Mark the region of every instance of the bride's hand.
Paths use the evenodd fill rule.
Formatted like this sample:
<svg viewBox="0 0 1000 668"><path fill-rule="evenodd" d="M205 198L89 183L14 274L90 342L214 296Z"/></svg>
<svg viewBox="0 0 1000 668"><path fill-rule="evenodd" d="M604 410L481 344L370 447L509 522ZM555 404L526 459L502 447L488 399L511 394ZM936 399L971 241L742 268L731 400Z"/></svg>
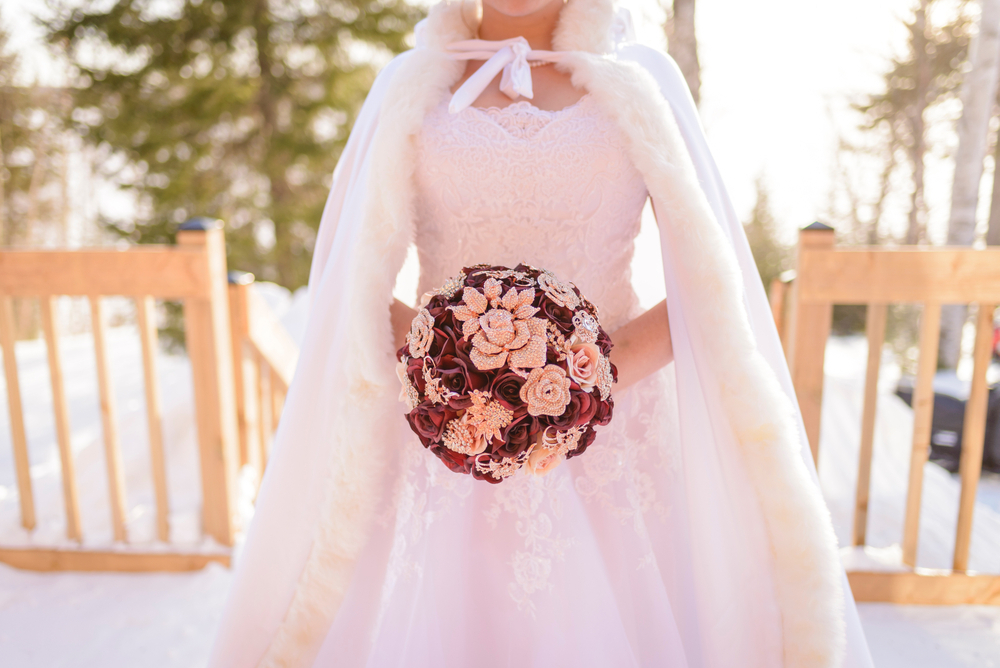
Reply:
<svg viewBox="0 0 1000 668"><path fill-rule="evenodd" d="M405 337L410 330L412 321L417 316L417 311L395 298L390 307L390 313L396 351L403 346L405 342Z"/></svg>
<svg viewBox="0 0 1000 668"><path fill-rule="evenodd" d="M673 353L667 306L665 300L609 335L614 345L609 357L618 369L618 381L612 388L613 392L623 390L673 361Z"/></svg>

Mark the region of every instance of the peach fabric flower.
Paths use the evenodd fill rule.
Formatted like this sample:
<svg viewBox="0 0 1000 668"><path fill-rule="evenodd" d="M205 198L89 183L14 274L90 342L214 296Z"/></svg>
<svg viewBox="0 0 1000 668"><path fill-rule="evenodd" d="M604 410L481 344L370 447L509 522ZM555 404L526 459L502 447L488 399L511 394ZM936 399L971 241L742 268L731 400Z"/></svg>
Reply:
<svg viewBox="0 0 1000 668"><path fill-rule="evenodd" d="M571 347L567 360L569 376L580 385L581 389L589 392L597 385L601 354L597 345L593 343L582 343Z"/></svg>
<svg viewBox="0 0 1000 668"><path fill-rule="evenodd" d="M565 460L565 454L554 448L550 449L545 447L539 442L533 448L529 454L526 467L529 472L537 476L545 475Z"/></svg>
<svg viewBox="0 0 1000 668"><path fill-rule="evenodd" d="M561 281L552 274L547 272L542 272L537 278L538 285L540 286L551 301L560 306L573 309L580 305L580 298L573 289L572 284Z"/></svg>
<svg viewBox="0 0 1000 668"><path fill-rule="evenodd" d="M481 371L499 368L506 364L516 368L537 368L545 364L546 354L545 322L541 319L533 317L539 310L532 306L535 294L534 288L529 288L518 292L513 286L503 295L501 282L491 278L484 283L482 293L472 287L465 287L462 305L451 307L457 320L463 323L463 338L471 339L474 347L470 355L472 362Z"/></svg>
<svg viewBox="0 0 1000 668"><path fill-rule="evenodd" d="M545 415L558 416L563 413L571 398L570 391L570 380L565 371L558 365L549 364L542 368L533 368L522 386L519 395L521 400L527 405L528 413L533 416Z"/></svg>
<svg viewBox="0 0 1000 668"><path fill-rule="evenodd" d="M451 420L447 423L443 436L443 445L454 452L466 455L477 455L482 453L486 450L488 441L485 435L477 435L477 427L470 419L470 413L466 412L459 418Z"/></svg>
<svg viewBox="0 0 1000 668"><path fill-rule="evenodd" d="M426 356L429 352L430 346L433 341L433 334L434 318L427 309L421 308L416 316L411 323L411 328L406 338L409 348L410 355L415 358L421 358Z"/></svg>
<svg viewBox="0 0 1000 668"><path fill-rule="evenodd" d="M399 397L399 401L403 402L407 407L408 411L412 411L420 402L419 394L417 389L410 380L407 374L407 364L403 361L399 361L396 366L396 373L401 383L401 389Z"/></svg>

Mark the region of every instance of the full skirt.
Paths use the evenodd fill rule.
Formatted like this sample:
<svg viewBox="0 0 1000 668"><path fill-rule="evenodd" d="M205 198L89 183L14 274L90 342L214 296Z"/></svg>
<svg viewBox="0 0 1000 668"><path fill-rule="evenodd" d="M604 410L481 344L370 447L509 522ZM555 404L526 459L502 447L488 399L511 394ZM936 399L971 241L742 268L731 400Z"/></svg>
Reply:
<svg viewBox="0 0 1000 668"><path fill-rule="evenodd" d="M740 558L730 552L766 539L754 521L741 521L745 505L756 503L738 462L714 461L714 466L685 467L685 449L677 425L677 403L672 364L617 395L613 419L586 452L538 478L521 472L496 485L451 472L408 431L402 418L387 495L370 541L358 561L353 581L313 665L368 668L617 667L780 666L781 660L780 618L775 604L769 563Z"/></svg>

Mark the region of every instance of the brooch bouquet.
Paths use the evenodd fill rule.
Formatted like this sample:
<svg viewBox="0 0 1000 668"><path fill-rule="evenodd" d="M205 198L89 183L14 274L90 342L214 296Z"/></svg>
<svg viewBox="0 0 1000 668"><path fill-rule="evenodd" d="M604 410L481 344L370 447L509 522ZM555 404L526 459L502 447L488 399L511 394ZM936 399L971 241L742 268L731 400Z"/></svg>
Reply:
<svg viewBox="0 0 1000 668"><path fill-rule="evenodd" d="M541 476L569 458L582 454L595 438L594 427L608 425L614 408L610 390L618 372L608 358L613 343L600 324L597 310L572 283L563 282L547 271L521 264L514 268L480 265L466 268L437 291L425 295L402 348L397 353L397 373L402 385L400 399L408 406L407 421L422 443L452 470L495 484L521 470Z"/></svg>

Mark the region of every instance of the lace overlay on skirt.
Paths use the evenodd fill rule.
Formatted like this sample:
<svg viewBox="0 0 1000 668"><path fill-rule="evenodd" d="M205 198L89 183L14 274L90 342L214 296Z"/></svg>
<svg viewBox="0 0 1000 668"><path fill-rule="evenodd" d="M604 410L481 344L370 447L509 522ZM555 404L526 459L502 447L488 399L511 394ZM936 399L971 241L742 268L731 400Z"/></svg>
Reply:
<svg viewBox="0 0 1000 668"><path fill-rule="evenodd" d="M317 661L318 666L687 666L668 592L686 566L669 547L672 536L683 535L684 499L671 368L656 373L615 396L614 418L584 455L568 461L543 478L519 474L495 486L450 472L400 423L395 477L373 539ZM576 284L600 310L602 323L611 332L641 312L631 285L630 263L647 194L643 179L626 156L619 132L588 95L561 111L542 111L523 100L502 108L469 108L450 116L446 99L428 114L418 142L416 243L421 267L419 293L436 288L465 265L483 262L510 265L524 262L549 269Z"/></svg>

